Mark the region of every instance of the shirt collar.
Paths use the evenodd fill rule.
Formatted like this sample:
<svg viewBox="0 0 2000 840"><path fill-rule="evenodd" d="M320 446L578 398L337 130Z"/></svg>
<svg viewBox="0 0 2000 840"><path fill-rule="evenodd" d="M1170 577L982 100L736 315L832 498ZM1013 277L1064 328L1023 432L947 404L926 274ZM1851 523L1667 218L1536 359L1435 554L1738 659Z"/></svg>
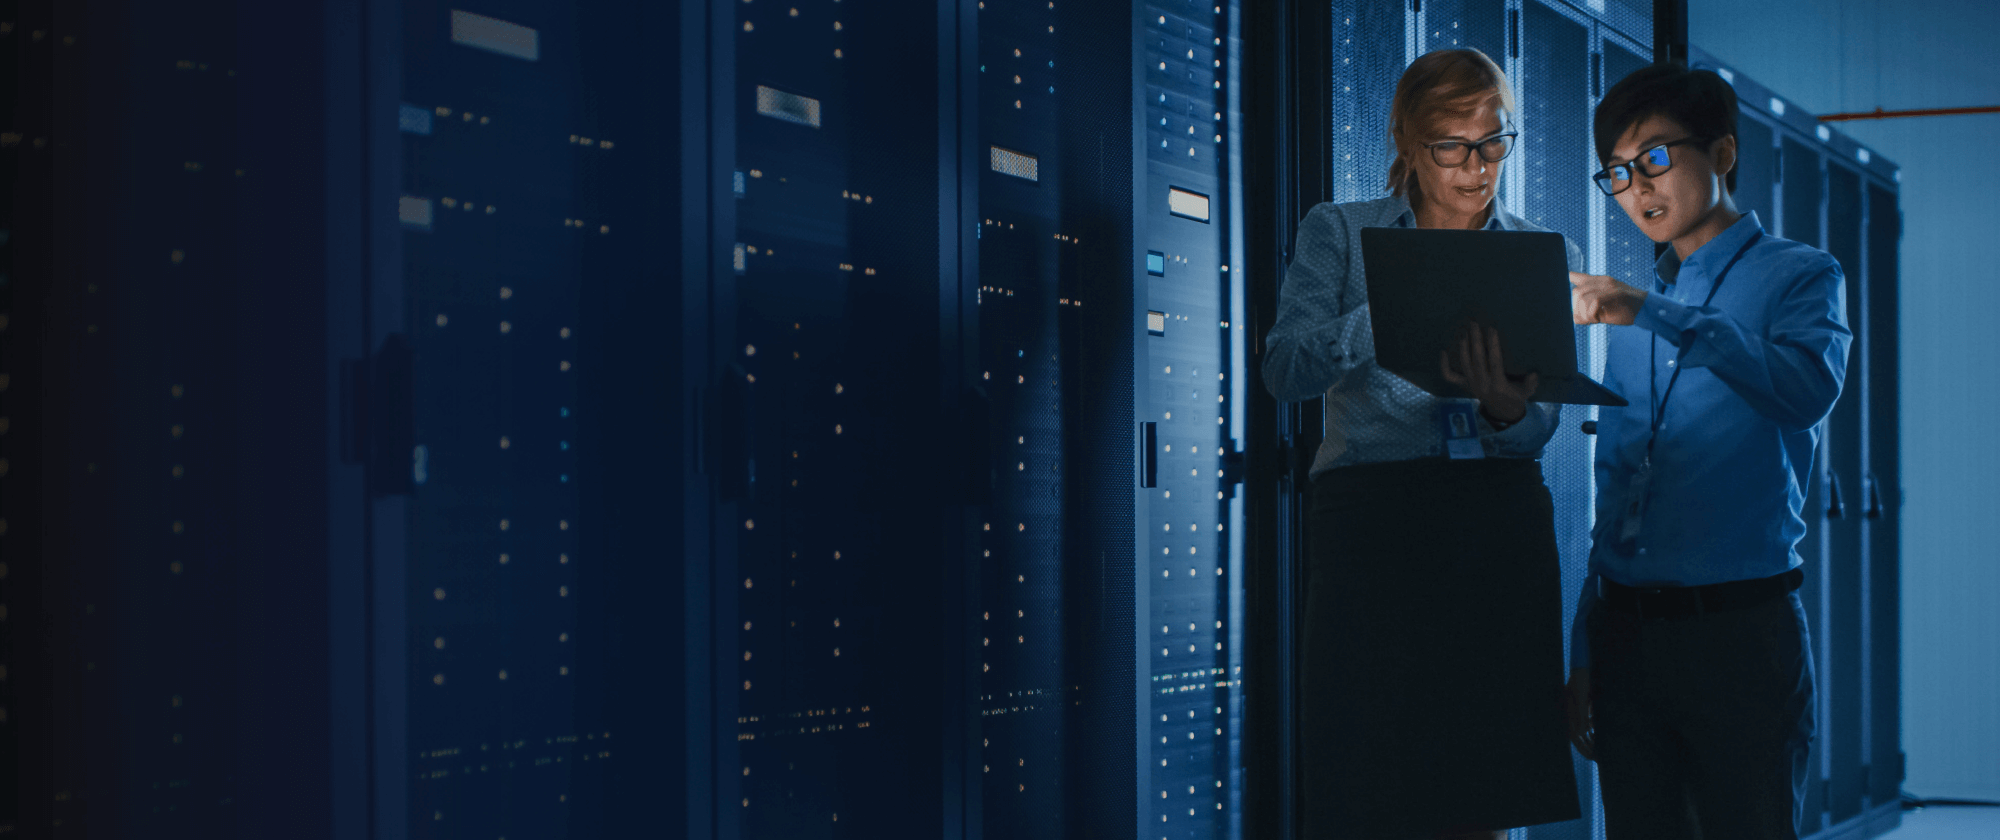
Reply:
<svg viewBox="0 0 2000 840"><path fill-rule="evenodd" d="M1744 212L1739 220L1699 248L1684 263L1670 245L1656 261L1656 274L1663 283L1675 284L1683 268L1691 268L1696 276L1713 277L1744 244L1763 230L1754 210Z"/></svg>
<svg viewBox="0 0 2000 840"><path fill-rule="evenodd" d="M1516 220L1502 209L1496 200L1491 205L1492 211L1482 230L1517 230ZM1395 227L1408 228L1415 228L1414 212L1408 202L1407 195L1392 196L1392 208L1398 211L1393 223Z"/></svg>

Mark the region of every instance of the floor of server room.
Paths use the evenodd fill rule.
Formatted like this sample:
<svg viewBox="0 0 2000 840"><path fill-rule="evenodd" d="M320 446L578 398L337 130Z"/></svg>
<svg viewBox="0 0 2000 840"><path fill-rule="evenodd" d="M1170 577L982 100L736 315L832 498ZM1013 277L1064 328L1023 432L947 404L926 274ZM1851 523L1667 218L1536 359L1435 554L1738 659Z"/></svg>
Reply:
<svg viewBox="0 0 2000 840"><path fill-rule="evenodd" d="M1883 836L1883 840L1995 840L2000 837L2000 807L1932 807L1904 812L1900 827Z"/></svg>

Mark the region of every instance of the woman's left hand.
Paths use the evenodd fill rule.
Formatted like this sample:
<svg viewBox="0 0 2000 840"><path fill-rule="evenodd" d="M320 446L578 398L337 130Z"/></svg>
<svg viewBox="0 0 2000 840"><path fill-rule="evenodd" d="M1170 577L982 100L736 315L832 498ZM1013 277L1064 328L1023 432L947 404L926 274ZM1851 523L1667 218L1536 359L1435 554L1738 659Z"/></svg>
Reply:
<svg viewBox="0 0 2000 840"><path fill-rule="evenodd" d="M1507 424L1516 423L1524 417L1527 409L1527 398L1538 388L1538 374L1531 372L1521 381L1510 380L1505 373L1498 332L1472 322L1459 340L1455 355L1447 350L1440 354L1441 371L1448 382L1464 389L1481 402L1482 409L1490 419Z"/></svg>

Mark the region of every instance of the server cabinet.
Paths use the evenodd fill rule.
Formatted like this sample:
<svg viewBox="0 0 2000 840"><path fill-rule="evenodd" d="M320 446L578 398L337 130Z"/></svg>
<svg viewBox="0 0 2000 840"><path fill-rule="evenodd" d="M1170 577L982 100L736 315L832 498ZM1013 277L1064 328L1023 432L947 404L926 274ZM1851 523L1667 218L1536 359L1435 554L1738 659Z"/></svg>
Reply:
<svg viewBox="0 0 2000 840"><path fill-rule="evenodd" d="M1723 78L1737 86L1739 101L1737 186L1732 196L1740 212L1756 214L1769 235L1790 237L1788 231L1809 239L1796 239L1814 247L1825 247L1820 235L1825 176L1816 142L1810 146L1786 130L1769 105L1769 96L1759 103L1757 93L1747 87L1748 80L1731 73ZM1825 473L1830 437L1825 426L1809 475L1802 514L1807 530L1796 547L1805 575L1798 593L1805 611L1814 655L1816 687L1816 732L1804 802L1801 830L1811 832L1821 825L1828 805L1829 750L1817 747L1829 737L1824 717L1832 702L1826 696L1828 621L1835 590L1829 579L1832 532L1839 529Z"/></svg>
<svg viewBox="0 0 2000 840"><path fill-rule="evenodd" d="M962 461L961 439L946 428L945 385L956 382L942 332L946 302L956 308L961 290L940 272L940 140L939 9L798 8L715 3L710 14L729 22L729 47L711 56L718 151L711 169L732 173L731 191L711 195L711 226L731 257L710 274L714 400L704 434L731 443L713 454L719 470L743 472L719 485L713 554L685 561L713 564L715 703L707 721L718 736L711 768L719 832L747 837L902 835L936 824L933 808L897 808L893 788L925 804L942 801L947 777L936 773L949 707L934 687L948 685L963 652L942 629L963 604L947 588L964 497L951 466Z"/></svg>
<svg viewBox="0 0 2000 840"><path fill-rule="evenodd" d="M1228 471L1223 457L1234 362L1227 354L1228 145L1231 4L1191 8L991 1L900 12L709 3L700 13L709 56L682 66L710 100L709 151L687 170L726 173L728 187L696 199L712 223L691 241L723 257L681 281L707 295L709 358L687 360L689 379L711 383L696 432L716 473L696 476L688 521L708 523L714 541L684 561L710 568L706 650L689 643L690 680L711 679L713 709L690 709L690 731L712 740L690 751L689 770L713 778L707 830L722 836L891 836L1008 834L1226 836L1236 817L1229 734L1234 714ZM1175 156L1171 173L1145 162L1165 150Z"/></svg>
<svg viewBox="0 0 2000 840"><path fill-rule="evenodd" d="M1636 286L1647 282L1652 276L1655 253L1654 243L1636 228L1613 198L1592 199L1600 205L1596 216L1605 244L1605 261L1601 267L1594 263L1592 269ZM1615 43L1606 43L1603 48L1600 71L1593 94L1599 98L1611 85L1651 62L1644 53L1625 48ZM1601 348L1591 357L1595 361L1604 358ZM1602 376L1601 365L1591 369L1594 376Z"/></svg>
<svg viewBox="0 0 2000 840"><path fill-rule="evenodd" d="M1775 198L1781 161L1776 150L1779 141L1770 125L1745 106L1745 114L1738 120L1739 160L1736 170L1737 186L1732 196L1741 212L1754 212L1763 220L1776 224Z"/></svg>
<svg viewBox="0 0 2000 840"><path fill-rule="evenodd" d="M365 361L356 387L367 399L369 444L370 785L365 804L376 836L588 836L628 829L641 791L679 777L652 758L674 743L671 729L650 721L676 677L651 660L679 630L647 616L675 594L678 487L659 478L677 471L684 455L661 440L677 431L673 276L672 203L676 136L655 102L674 75L644 56L680 29L669 14L554 2L468 9L430 2L375 3L361 37L374 62L365 91L368 242Z"/></svg>
<svg viewBox="0 0 2000 840"><path fill-rule="evenodd" d="M1869 661L1862 655L1863 605L1868 594L1860 530L1865 502L1860 495L1864 389L1864 365L1858 361L1864 349L1850 345L1848 374L1842 390L1855 398L1837 401L1823 438L1828 496L1825 542L1829 612L1821 633L1834 653L1821 677L1827 684L1827 754L1837 759L1828 777L1830 823L1852 820L1868 804L1864 789L1868 754L1864 744L1863 683ZM1855 267L1846 281L1846 316L1857 333L1866 332L1864 284L1867 275L1862 257L1862 195L1858 172L1840 162L1825 162L1824 247L1844 268ZM1787 182L1788 194L1797 186Z"/></svg>
<svg viewBox="0 0 2000 840"><path fill-rule="evenodd" d="M1895 166L1714 57L1692 49L1691 65L1716 70L1735 87L1740 102L1738 208L1757 211L1769 232L1826 250L1842 266L1847 322L1854 335L1841 395L1822 427L1804 507L1808 531L1798 548L1807 575L1799 593L1806 607L1816 670L1817 723L1802 831L1821 836L1876 836L1899 823L1897 796L1902 774L1899 729L1895 521L1898 496L1885 501L1883 475L1895 475L1895 296L1898 225Z"/></svg>
<svg viewBox="0 0 2000 840"><path fill-rule="evenodd" d="M46 2L15 7L7 46L20 69L20 95L4 139L10 199L0 233L0 543L0 731L15 751L0 833L42 837L118 836L203 837L243 833L305 834L335 817L321 793L330 786L328 617L332 490L356 471L339 462L324 313L329 207L323 173L293 166L294 152L323 144L323 44L314 38L258 41L241 33L300 31L323 10L306 3L282 8L200 2L89 8Z"/></svg>
<svg viewBox="0 0 2000 840"><path fill-rule="evenodd" d="M1145 73L1138 119L1144 126L1144 163L1136 163L1135 221L1146 264L1133 305L1145 318L1138 354L1137 428L1141 431L1143 586L1140 607L1142 793L1149 804L1141 819L1141 837L1240 837L1238 773L1241 705L1241 502L1236 490L1242 403L1248 393L1242 360L1248 334L1240 315L1241 269L1237 259L1238 207L1245 199L1237 178L1233 17L1234 7L1151 2L1137 5Z"/></svg>
<svg viewBox="0 0 2000 840"><path fill-rule="evenodd" d="M924 11L797 9L712 2L627 26L599 11L559 3L477 13L415 4L393 7L377 37L404 57L370 108L397 118L376 168L400 210L383 249L397 249L371 290L373 397L408 394L408 411L377 410L375 590L374 825L381 833L456 836L512 826L578 836L636 825L647 788L682 791L690 836L890 836L992 832L1228 834L1236 818L1230 741L1235 709L1229 389L1238 387L1229 320L1231 5L1200 14L1166 8L959 4ZM1173 123L1173 168L1141 169L1141 126ZM682 49L669 67L641 61L662 34ZM1148 344L1187 362L1149 375ZM1136 56L1150 43L1156 81L1144 94ZM664 88L672 121L641 103ZM1151 491L1179 505L1146 517ZM1152 262L1138 245L1142 222L1159 254ZM1151 654L1155 619L1172 643ZM1141 278L1176 284L1154 298Z"/></svg>
<svg viewBox="0 0 2000 840"><path fill-rule="evenodd" d="M49 458L3 462L76 511L105 510L133 528L72 530L42 507L13 528L63 556L9 570L81 630L48 626L63 655L7 662L63 688L65 703L8 707L53 733L35 748L55 770L36 818L162 834L214 834L217 819L353 837L597 836L651 831L701 837L1234 834L1238 817L1237 450L1244 330L1235 289L1235 6L966 1L925 8L709 2L641 9L606 3L372 1L361 6L249 12L201 5L112 13L59 45L108 45L89 83L114 94L67 117L110 132L166 125L169 139L108 146L64 162L110 204L63 203L64 220L99 220L131 248L40 241L42 267L75 258L82 282L26 271L36 324L73 341L42 370L0 383L43 400L13 428L59 444ZM206 655L199 640L237 638L237 657ZM325 36L307 51L281 34Z"/></svg>
<svg viewBox="0 0 2000 840"><path fill-rule="evenodd" d="M1894 176L1886 180L1872 177L1863 182L1866 193L1866 317L1862 348L1865 413L1863 511L1868 570L1864 638L1870 646L1868 690L1873 713L1864 720L1870 731L1866 794L1873 803L1899 801L1905 770L1900 734L1900 521L1903 496L1900 480L1900 398L1898 380L1899 246L1903 226Z"/></svg>

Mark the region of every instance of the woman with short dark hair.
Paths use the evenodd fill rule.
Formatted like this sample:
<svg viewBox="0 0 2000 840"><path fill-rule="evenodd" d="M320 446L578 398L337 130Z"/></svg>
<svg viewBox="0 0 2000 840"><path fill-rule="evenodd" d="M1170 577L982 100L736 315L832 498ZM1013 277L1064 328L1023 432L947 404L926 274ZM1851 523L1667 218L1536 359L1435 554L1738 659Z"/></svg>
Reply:
<svg viewBox="0 0 2000 840"><path fill-rule="evenodd" d="M1538 382L1506 377L1497 335L1474 327L1440 363L1445 377L1475 398L1438 399L1376 364L1358 231L1364 227L1540 230L1494 202L1502 164L1514 146L1512 94L1502 70L1476 49L1425 54L1405 70L1391 109L1389 196L1371 201L1320 204L1301 222L1262 364L1267 389L1281 401L1325 397L1325 437L1312 466L1300 720L1304 788L1300 803L1307 837L1502 837L1508 828L1580 817L1562 706L1562 603L1552 504L1536 459L1556 428L1558 406L1527 401ZM1581 265L1579 250L1567 245L1572 271Z"/></svg>

